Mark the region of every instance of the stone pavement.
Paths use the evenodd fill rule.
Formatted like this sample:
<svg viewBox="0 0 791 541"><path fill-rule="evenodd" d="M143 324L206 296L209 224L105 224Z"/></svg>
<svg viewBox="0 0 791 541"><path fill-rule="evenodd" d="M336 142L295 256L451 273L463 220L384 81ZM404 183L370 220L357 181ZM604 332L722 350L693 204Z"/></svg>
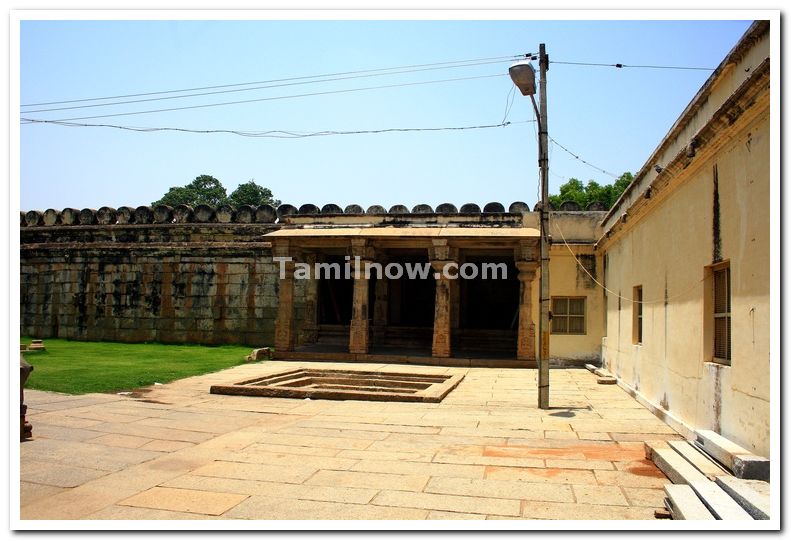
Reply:
<svg viewBox="0 0 791 541"><path fill-rule="evenodd" d="M455 368L394 365L265 361L155 387L138 398L108 394L72 396L34 391L25 391L35 440L21 443L21 519L654 519L654 509L662 508L664 476L644 455L643 441L682 438L615 385L597 385L595 376L583 368L551 370L551 411L537 410L535 369ZM211 384L226 384L300 366L309 367L466 375L462 383L440 403L336 401L213 395L207 393Z"/></svg>

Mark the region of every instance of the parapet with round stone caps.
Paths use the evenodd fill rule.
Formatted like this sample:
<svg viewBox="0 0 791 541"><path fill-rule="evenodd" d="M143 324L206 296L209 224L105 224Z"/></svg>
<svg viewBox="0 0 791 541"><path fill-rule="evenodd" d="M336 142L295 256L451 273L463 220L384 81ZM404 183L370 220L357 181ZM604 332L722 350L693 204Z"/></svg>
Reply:
<svg viewBox="0 0 791 541"><path fill-rule="evenodd" d="M559 210L564 211L580 211L581 207L576 201L568 200L562 202Z"/></svg>
<svg viewBox="0 0 791 541"><path fill-rule="evenodd" d="M586 210L589 211L605 211L609 210L605 203L604 203L600 201L593 201L586 206Z"/></svg>
<svg viewBox="0 0 791 541"><path fill-rule="evenodd" d="M442 214L455 214L459 212L456 206L450 203L443 203L438 205L435 212Z"/></svg>
<svg viewBox="0 0 791 541"><path fill-rule="evenodd" d="M427 204L419 204L414 206L412 210L412 214L433 214L434 212L433 208Z"/></svg>
<svg viewBox="0 0 791 541"><path fill-rule="evenodd" d="M483 213L502 213L506 211L502 203L496 202L490 202L485 205L483 209Z"/></svg>
<svg viewBox="0 0 791 541"><path fill-rule="evenodd" d="M79 225L79 210L72 208L64 208L61 214L61 220L63 225Z"/></svg>
<svg viewBox="0 0 791 541"><path fill-rule="evenodd" d="M135 223L140 224L148 224L153 223L154 214L152 208L148 206L138 206L134 211L134 215Z"/></svg>
<svg viewBox="0 0 791 541"><path fill-rule="evenodd" d="M256 223L274 223L279 215L277 210L272 206L268 204L264 204L257 207L255 214L255 219Z"/></svg>
<svg viewBox="0 0 791 541"><path fill-rule="evenodd" d="M481 214L481 208L477 204L473 203L466 203L461 206L460 211L461 214Z"/></svg>
<svg viewBox="0 0 791 541"><path fill-rule="evenodd" d="M319 214L320 212L319 208L315 205L311 204L304 204L299 207L298 214L303 215L310 215Z"/></svg>
<svg viewBox="0 0 791 541"><path fill-rule="evenodd" d="M36 226L43 225L43 214L36 210L32 210L25 213L24 217L24 221L25 225L29 226Z"/></svg>
<svg viewBox="0 0 791 541"><path fill-rule="evenodd" d="M53 226L61 224L61 214L59 210L53 209L47 209L43 214L43 221L45 226Z"/></svg>
<svg viewBox="0 0 791 541"><path fill-rule="evenodd" d="M354 220L365 220L364 216L393 216L402 221L425 221L424 216L439 215L511 214L521 214L530 211L525 203L518 201L511 204L507 212L500 202L490 202L482 208L474 203L467 203L458 208L453 203L443 203L434 208L427 204L417 204L411 210L403 204L396 204L387 209L380 205L371 205L366 211L358 204L349 204L345 209L334 203L325 204L321 208L312 204L304 204L299 207L285 203L276 208L266 204L256 207L248 205L233 206L224 204L216 208L202 203L194 207L182 204L173 207L165 205L130 207L102 207L98 210L65 208L61 211L49 209L43 213L39 211L21 212L19 224L23 227L69 225L144 225L149 224L162 225L194 223L199 224L268 224L286 222L286 217L294 215L300 221L308 219L316 223L336 218L349 221L344 215ZM486 220L497 219L495 215Z"/></svg>
<svg viewBox="0 0 791 541"><path fill-rule="evenodd" d="M231 206L226 204L218 207L215 212L216 220L219 223L231 223L234 221L235 213L235 209Z"/></svg>
<svg viewBox="0 0 791 541"><path fill-rule="evenodd" d="M199 223L211 223L216 221L215 209L209 205L204 204L200 204L195 207L193 216L195 221Z"/></svg>
<svg viewBox="0 0 791 541"><path fill-rule="evenodd" d="M188 205L184 204L180 204L173 208L174 221L177 223L188 223L193 221L194 215L194 211L192 207Z"/></svg>
<svg viewBox="0 0 791 541"><path fill-rule="evenodd" d="M165 223L172 223L174 220L174 216L172 207L165 205L156 205L153 210L154 216L154 223L162 224Z"/></svg>
<svg viewBox="0 0 791 541"><path fill-rule="evenodd" d="M298 214L298 209L292 205L288 204L281 204L277 209L276 213L278 222L282 222L285 217L292 215Z"/></svg>
<svg viewBox="0 0 791 541"><path fill-rule="evenodd" d="M530 207L526 203L519 201L514 201L509 207L508 211L511 213L519 213L530 212Z"/></svg>
<svg viewBox="0 0 791 541"><path fill-rule="evenodd" d="M134 213L134 209L130 207L126 206L118 207L116 214L117 223L122 225L131 224L135 223Z"/></svg>
<svg viewBox="0 0 791 541"><path fill-rule="evenodd" d="M344 212L340 206L336 204L329 203L322 206L320 210L321 214L343 214Z"/></svg>
<svg viewBox="0 0 791 541"><path fill-rule="evenodd" d="M97 210L96 216L98 224L103 225L114 225L117 221L117 210L111 207L103 206Z"/></svg>
<svg viewBox="0 0 791 541"><path fill-rule="evenodd" d="M237 207L234 221L238 223L254 223L255 221L256 209L250 205L241 205Z"/></svg>

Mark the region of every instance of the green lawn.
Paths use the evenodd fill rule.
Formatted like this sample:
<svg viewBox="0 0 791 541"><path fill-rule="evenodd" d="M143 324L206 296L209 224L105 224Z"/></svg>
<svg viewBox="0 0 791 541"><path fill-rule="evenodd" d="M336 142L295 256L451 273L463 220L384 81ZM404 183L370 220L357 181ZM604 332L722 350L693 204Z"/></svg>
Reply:
<svg viewBox="0 0 791 541"><path fill-rule="evenodd" d="M24 352L25 361L35 366L25 388L76 394L100 392L129 391L133 389L158 383L165 383L181 378L213 372L241 364L252 348L244 346L224 346L212 347L193 345L167 345L154 343L130 344L107 342L86 342L57 339L44 339L45 352ZM21 342L28 345L31 339L23 337Z"/></svg>

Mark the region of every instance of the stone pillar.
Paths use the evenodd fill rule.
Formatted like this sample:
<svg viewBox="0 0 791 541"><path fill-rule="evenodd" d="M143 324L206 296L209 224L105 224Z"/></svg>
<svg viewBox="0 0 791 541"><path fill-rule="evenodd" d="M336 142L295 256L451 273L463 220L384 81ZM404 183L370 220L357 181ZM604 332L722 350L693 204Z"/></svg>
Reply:
<svg viewBox="0 0 791 541"><path fill-rule="evenodd" d="M366 239L355 238L351 240L351 246L353 274L355 270L354 266L357 257L360 257L359 273L354 276L352 314L350 325L349 352L355 354L367 354L369 350L369 281L364 272L365 262L371 259L371 250Z"/></svg>
<svg viewBox="0 0 791 541"><path fill-rule="evenodd" d="M303 261L310 266L311 272L310 277L305 284L305 305L304 318L300 333L300 343L305 344L312 344L317 342L318 336L318 321L317 316L318 294L318 281L313 272L317 258L316 254L306 254Z"/></svg>
<svg viewBox="0 0 791 541"><path fill-rule="evenodd" d="M537 263L533 262L517 261L516 265L519 271L518 277L520 282L520 293L519 314L517 348L517 359L536 361L535 333L535 325L532 319L532 286L536 275Z"/></svg>
<svg viewBox="0 0 791 541"><path fill-rule="evenodd" d="M450 357L452 352L451 345L451 326L452 322L451 311L451 284L452 280L446 277L442 272L446 264L451 262L446 260L434 261L430 262L435 273L436 285L433 339L432 346L432 357Z"/></svg>
<svg viewBox="0 0 791 541"><path fill-rule="evenodd" d="M294 260L278 263L278 273L282 265L285 269L285 275L279 278L277 317L275 323L275 352L282 352L293 351L295 347L294 295ZM273 246L273 256L278 257L290 257L288 241L278 243Z"/></svg>

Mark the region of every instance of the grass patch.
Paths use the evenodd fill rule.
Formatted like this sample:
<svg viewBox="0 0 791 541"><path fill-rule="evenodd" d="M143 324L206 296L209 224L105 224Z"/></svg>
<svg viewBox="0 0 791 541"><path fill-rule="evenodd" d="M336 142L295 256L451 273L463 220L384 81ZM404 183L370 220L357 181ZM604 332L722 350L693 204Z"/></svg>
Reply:
<svg viewBox="0 0 791 541"><path fill-rule="evenodd" d="M228 368L244 363L244 358L252 349L245 346L223 346L211 347L195 345L168 345L155 343L133 344L106 342L86 342L57 339L45 339L46 352L24 352L25 360L34 366L25 388L73 394L126 391L157 383L165 383L181 378L209 373ZM31 339L22 338L22 343L29 344Z"/></svg>

